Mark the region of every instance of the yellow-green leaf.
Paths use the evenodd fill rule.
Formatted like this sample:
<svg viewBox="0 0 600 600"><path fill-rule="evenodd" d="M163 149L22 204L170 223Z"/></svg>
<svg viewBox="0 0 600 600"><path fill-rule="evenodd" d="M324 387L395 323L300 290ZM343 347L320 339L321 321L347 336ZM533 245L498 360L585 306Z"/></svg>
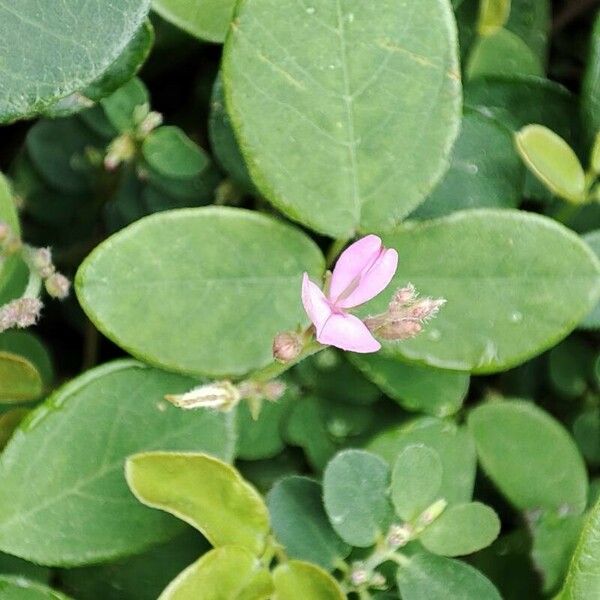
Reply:
<svg viewBox="0 0 600 600"><path fill-rule="evenodd" d="M18 355L8 352L0 351L0 403L5 402L17 402L35 400L43 393L43 382L40 374L32 363L26 359Z"/></svg>
<svg viewBox="0 0 600 600"><path fill-rule="evenodd" d="M275 595L272 600L345 600L346 597L336 580L323 570L312 564L300 561L290 561L277 567L272 575L275 587Z"/></svg>

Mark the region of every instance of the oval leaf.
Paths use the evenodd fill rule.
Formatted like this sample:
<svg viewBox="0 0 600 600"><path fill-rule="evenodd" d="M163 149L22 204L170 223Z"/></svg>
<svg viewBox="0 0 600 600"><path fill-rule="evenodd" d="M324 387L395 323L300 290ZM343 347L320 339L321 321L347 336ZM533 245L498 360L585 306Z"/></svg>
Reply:
<svg viewBox="0 0 600 600"><path fill-rule="evenodd" d="M0 595L3 600L70 600L65 595L37 582L31 581L20 576L14 576L0 575Z"/></svg>
<svg viewBox="0 0 600 600"><path fill-rule="evenodd" d="M588 55L582 86L581 95L581 101L582 113L586 132L593 136L597 134L600 130L600 12L595 19L589 44Z"/></svg>
<svg viewBox="0 0 600 600"><path fill-rule="evenodd" d="M162 452L148 452L135 455L127 460L126 469L127 482L138 499L146 505L166 511L185 521L202 532L214 546L234 545L244 547L257 554L263 550L269 529L269 519L267 510L261 497L255 489L243 480L236 470L216 458L201 454Z"/></svg>
<svg viewBox="0 0 600 600"><path fill-rule="evenodd" d="M346 5L328 0L314 0L309 3L282 3L277 0L240 1L236 17L225 47L223 74L228 107L245 158L254 181L268 199L289 216L318 231L336 237L351 236L355 231L390 228L419 204L445 171L448 155L459 128L461 92L454 18L448 0L422 0L417 3L402 3L392 0ZM310 152L299 155L298 148L310 148Z"/></svg>
<svg viewBox="0 0 600 600"><path fill-rule="evenodd" d="M331 460L324 471L323 482L323 492L325 508L331 524L340 537L353 546L367 547L375 543L387 530L393 518L393 511L389 498L390 475L388 467L384 461L371 453L360 450L347 450L339 453Z"/></svg>
<svg viewBox="0 0 600 600"><path fill-rule="evenodd" d="M43 382L40 374L32 363L21 356L8 352L0 351L0 403L16 403L24 401L30 401L39 398L43 391Z"/></svg>
<svg viewBox="0 0 600 600"><path fill-rule="evenodd" d="M586 329L600 329L600 300L588 315L583 320L580 324L580 327ZM582 238L589 246L596 255L596 256L600 258L600 228L583 236Z"/></svg>
<svg viewBox="0 0 600 600"><path fill-rule="evenodd" d="M479 458L484 469L503 494L520 510L544 509L554 511L580 513L584 510L587 499L587 474L583 460L574 442L562 425L544 411L530 403L521 401L504 401L481 405L470 412L467 423L476 443Z"/></svg>
<svg viewBox="0 0 600 600"><path fill-rule="evenodd" d="M265 600L270 597L273 589L271 578L269 573L250 550L242 547L230 546L225 546L220 548L213 549L183 571L164 591L160 596L158 600L222 600L226 598L250 600Z"/></svg>
<svg viewBox="0 0 600 600"><path fill-rule="evenodd" d="M317 277L323 269L323 258L315 244L301 232L267 217L244 210L218 207L165 212L142 219L113 236L96 248L81 266L76 279L77 295L86 312L103 333L125 349L149 362L172 370L212 376L239 375L268 364L272 359L272 341L277 332L293 329L307 320L300 301L301 276L304 270ZM137 320L143 314L145 326L139 327Z"/></svg>
<svg viewBox="0 0 600 600"><path fill-rule="evenodd" d="M276 593L275 600L318 600L345 600L346 596L336 581L327 573L318 567L309 563L298 561L290 561L277 567L273 573L273 579Z"/></svg>
<svg viewBox="0 0 600 600"><path fill-rule="evenodd" d="M600 261L576 234L550 219L519 211L482 209L456 213L449 217L420 224L408 224L383 237L386 246L396 248L402 259L389 289L400 287L410 281L425 295L447 298L447 303L423 334L411 340L384 343L384 354L391 356L401 356L433 366L482 373L501 371L518 364L550 347L568 334L592 308L600 295ZM383 294L368 304L362 311L372 314L384 311L390 296Z"/></svg>
<svg viewBox="0 0 600 600"><path fill-rule="evenodd" d="M470 554L488 546L496 539L500 531L500 521L494 510L488 506L478 502L454 505L448 508L418 537L425 548L433 553L448 556L458 556Z"/></svg>
<svg viewBox="0 0 600 600"><path fill-rule="evenodd" d="M332 571L350 552L350 546L340 539L328 521L323 505L321 484L305 477L293 476L282 479L276 483L268 495L267 500L274 533L278 540L284 547L286 552L290 557L314 563Z"/></svg>
<svg viewBox="0 0 600 600"><path fill-rule="evenodd" d="M133 554L174 535L180 527L176 520L139 504L128 489L123 472L126 457L137 452L157 448L170 450L210 452L226 460L231 459L235 442L232 417L205 411L191 413L180 411L163 400L165 393L183 393L194 384L190 379L152 369L131 361L119 361L95 369L74 380L54 394L18 428L2 455L0 462L0 549L41 564L72 565L100 562L127 554Z"/></svg>
<svg viewBox="0 0 600 600"><path fill-rule="evenodd" d="M391 497L397 514L403 519L409 521L415 518L430 505L435 501L439 494L442 482L443 470L440 458L436 451L426 446L413 445L406 448L397 458L392 473Z"/></svg>
<svg viewBox="0 0 600 600"><path fill-rule="evenodd" d="M570 146L562 138L546 127L539 125L529 125L520 130L515 137L517 150L528 167L552 192L562 198L578 204L585 201L585 173L577 156Z"/></svg>
<svg viewBox="0 0 600 600"><path fill-rule="evenodd" d="M120 0L118 4L96 0L92 1L66 0L65 2L45 4L30 1L0 5L0 53L3 57L0 75L0 122L31 116L74 92L79 91L100 76L117 58L141 26L148 12L150 0Z"/></svg>

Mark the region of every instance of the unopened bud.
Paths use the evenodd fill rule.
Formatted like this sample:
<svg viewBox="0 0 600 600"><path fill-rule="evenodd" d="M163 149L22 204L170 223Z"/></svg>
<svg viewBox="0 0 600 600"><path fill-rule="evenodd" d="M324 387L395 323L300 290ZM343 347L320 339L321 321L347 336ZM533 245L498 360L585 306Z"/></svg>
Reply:
<svg viewBox="0 0 600 600"><path fill-rule="evenodd" d="M391 526L386 539L388 546L393 549L399 548L407 544L411 539L413 532L412 527L408 524L398 525L396 524Z"/></svg>
<svg viewBox="0 0 600 600"><path fill-rule="evenodd" d="M110 171L113 170L122 163L130 160L134 157L136 149L133 141L129 135L125 134L116 138L109 146L104 161L105 168Z"/></svg>
<svg viewBox="0 0 600 600"><path fill-rule="evenodd" d="M406 305L412 302L416 299L417 295L416 289L413 284L409 283L405 287L398 289L395 293L390 303L390 307L395 306L401 307Z"/></svg>
<svg viewBox="0 0 600 600"><path fill-rule="evenodd" d="M34 325L38 320L43 306L39 299L26 297L14 300L0 308L0 332L16 327L19 328L25 328Z"/></svg>
<svg viewBox="0 0 600 600"><path fill-rule="evenodd" d="M241 399L256 399L261 400L265 399L269 401L274 402L280 399L287 389L287 385L282 381L278 380L274 380L266 382L261 382L250 380L246 380L238 384L237 388L240 395Z"/></svg>
<svg viewBox="0 0 600 600"><path fill-rule="evenodd" d="M162 124L163 120L163 115L155 111L151 111L145 116L141 122L138 127L138 131L141 136L146 136L153 130Z"/></svg>
<svg viewBox="0 0 600 600"><path fill-rule="evenodd" d="M10 231L2 243L2 248L3 252L7 255L11 255L17 253L22 247L22 242L20 238L11 232Z"/></svg>
<svg viewBox="0 0 600 600"><path fill-rule="evenodd" d="M350 576L350 581L354 587L358 587L362 586L369 581L369 573L364 567L363 563L354 563Z"/></svg>
<svg viewBox="0 0 600 600"><path fill-rule="evenodd" d="M189 410L199 408L207 408L229 413L241 400L240 390L229 381L218 381L208 384L199 386L184 394L178 395L166 395L165 399L177 407Z"/></svg>
<svg viewBox="0 0 600 600"><path fill-rule="evenodd" d="M439 499L431 505L418 517L417 521L416 528L420 530L426 527L435 521L443 512L447 506L448 502L444 499Z"/></svg>
<svg viewBox="0 0 600 600"><path fill-rule="evenodd" d="M51 276L55 270L52 260L52 256L50 248L39 248L34 251L31 258L33 267L41 277L45 279Z"/></svg>
<svg viewBox="0 0 600 600"><path fill-rule="evenodd" d="M288 363L296 359L301 353L303 346L303 342L301 336L294 332L281 332L275 336L273 343L273 355L276 360L283 363Z"/></svg>
<svg viewBox="0 0 600 600"><path fill-rule="evenodd" d="M3 221L0 221L0 243L4 242L11 234L11 229L7 223Z"/></svg>
<svg viewBox="0 0 600 600"><path fill-rule="evenodd" d="M418 321L402 320L390 321L376 330L377 336L383 339L394 341L406 340L414 337L422 331L422 326Z"/></svg>
<svg viewBox="0 0 600 600"><path fill-rule="evenodd" d="M369 583L369 587L380 589L384 589L387 585L387 581L385 577L379 572L375 572L372 576Z"/></svg>
<svg viewBox="0 0 600 600"><path fill-rule="evenodd" d="M425 298L418 301L414 306L409 309L409 316L422 322L434 317L438 313L440 308L446 303L446 299L439 299Z"/></svg>
<svg viewBox="0 0 600 600"><path fill-rule="evenodd" d="M51 297L62 300L68 297L70 289L70 282L63 274L56 272L46 279L45 284L46 290Z"/></svg>

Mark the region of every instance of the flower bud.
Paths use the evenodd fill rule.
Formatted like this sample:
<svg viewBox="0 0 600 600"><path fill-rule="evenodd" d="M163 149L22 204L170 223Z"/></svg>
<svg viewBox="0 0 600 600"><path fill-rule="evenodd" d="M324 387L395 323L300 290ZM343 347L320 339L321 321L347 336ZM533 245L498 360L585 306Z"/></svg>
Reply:
<svg viewBox="0 0 600 600"><path fill-rule="evenodd" d="M379 572L375 572L372 576L369 583L369 587L380 589L385 589L387 585L387 581L385 577Z"/></svg>
<svg viewBox="0 0 600 600"><path fill-rule="evenodd" d="M32 265L41 277L45 279L51 276L55 270L52 260L52 256L50 248L39 248L34 251L32 255Z"/></svg>
<svg viewBox="0 0 600 600"><path fill-rule="evenodd" d="M223 412L229 412L238 404L241 398L240 390L229 381L218 381L208 384L199 386L186 393L179 395L166 395L165 399L177 407L188 410L198 408L207 408L217 410Z"/></svg>
<svg viewBox="0 0 600 600"><path fill-rule="evenodd" d="M390 303L390 308L397 307L402 307L408 304L413 302L417 297L417 293L415 288L413 284L408 283L405 287L398 289L395 293Z"/></svg>
<svg viewBox="0 0 600 600"><path fill-rule="evenodd" d="M419 334L422 330L422 326L418 321L402 320L392 321L385 324L376 330L377 336L390 341L398 341L412 338Z"/></svg>
<svg viewBox="0 0 600 600"><path fill-rule="evenodd" d="M350 581L354 587L358 587L362 586L369 581L369 573L362 562L358 562L353 564L351 573L350 574Z"/></svg>
<svg viewBox="0 0 600 600"><path fill-rule="evenodd" d="M153 130L162 124L163 120L163 115L155 111L151 111L145 116L141 122L138 127L138 131L141 136L146 136Z"/></svg>
<svg viewBox="0 0 600 600"><path fill-rule="evenodd" d="M45 284L46 290L50 296L61 300L66 298L69 294L70 288L70 282L63 274L56 272L46 279Z"/></svg>
<svg viewBox="0 0 600 600"><path fill-rule="evenodd" d="M416 525L416 529L420 531L435 521L443 512L447 506L448 502L444 499L439 499L431 505L418 517Z"/></svg>
<svg viewBox="0 0 600 600"><path fill-rule="evenodd" d="M40 300L36 298L25 297L14 300L5 305L0 308L0 332L16 327L19 328L25 328L34 325L38 320L43 306Z"/></svg>
<svg viewBox="0 0 600 600"><path fill-rule="evenodd" d="M3 221L0 221L0 243L2 243L12 234L10 226L5 222Z"/></svg>
<svg viewBox="0 0 600 600"><path fill-rule="evenodd" d="M388 546L393 549L399 548L407 544L411 539L413 531L411 526L406 523L402 525L395 524L390 527L386 540Z"/></svg>
<svg viewBox="0 0 600 600"><path fill-rule="evenodd" d="M288 363L296 359L301 353L303 346L303 342L301 336L294 332L281 332L275 336L273 343L273 355L276 360L283 363Z"/></svg>
<svg viewBox="0 0 600 600"><path fill-rule="evenodd" d="M136 150L134 142L129 135L125 134L113 140L109 146L107 153L104 159L104 165L107 170L111 171L117 168L122 162L127 162L133 158Z"/></svg>

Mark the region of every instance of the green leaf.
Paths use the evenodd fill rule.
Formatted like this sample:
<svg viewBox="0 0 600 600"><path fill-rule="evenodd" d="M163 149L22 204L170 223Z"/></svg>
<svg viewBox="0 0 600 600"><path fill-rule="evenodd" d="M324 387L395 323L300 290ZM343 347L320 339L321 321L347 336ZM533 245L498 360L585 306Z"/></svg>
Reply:
<svg viewBox="0 0 600 600"><path fill-rule="evenodd" d="M441 459L436 451L426 446L413 445L405 448L396 459L392 472L391 487L391 498L397 515L406 521L412 521L438 498L442 483L443 471Z"/></svg>
<svg viewBox="0 0 600 600"><path fill-rule="evenodd" d="M552 31L551 22L551 18L552 8L550 0L512 0L510 13L506 28L520 37L531 49L544 65L547 61L548 50L550 35Z"/></svg>
<svg viewBox="0 0 600 600"><path fill-rule="evenodd" d="M81 266L76 279L77 296L87 314L104 334L134 355L171 370L214 376L239 375L268 364L272 359L272 340L278 332L291 329L307 321L299 297L303 270L316 277L323 271L323 258L315 244L300 231L269 218L249 211L218 207L161 212L138 221L98 246ZM140 328L137 321L140 306L144 307L144 327Z"/></svg>
<svg viewBox="0 0 600 600"><path fill-rule="evenodd" d="M3 600L70 600L65 595L34 581L29 580L22 577L13 577L5 575L0 575L0 595Z"/></svg>
<svg viewBox="0 0 600 600"><path fill-rule="evenodd" d="M479 7L478 31L482 35L487 36L493 34L505 25L509 17L511 10L511 0L480 0Z"/></svg>
<svg viewBox="0 0 600 600"><path fill-rule="evenodd" d="M223 42L233 16L236 0L152 0L152 7L161 17L190 34L200 39L215 42Z"/></svg>
<svg viewBox="0 0 600 600"><path fill-rule="evenodd" d="M414 445L423 445L436 451L442 462L443 471L442 484L439 494L450 504L462 503L470 501L472 496L476 469L476 457L474 443L468 430L451 422L432 418L420 418L398 428L391 429L375 437L366 448L385 459L390 465L394 464L398 456L408 447Z"/></svg>
<svg viewBox="0 0 600 600"><path fill-rule="evenodd" d="M600 585L600 499L588 515L571 560L563 589L554 600L587 600L596 596Z"/></svg>
<svg viewBox="0 0 600 600"><path fill-rule="evenodd" d="M585 466L573 440L560 424L543 410L528 402L518 401L503 401L484 404L471 411L468 418L468 425L475 439L478 455L484 470L510 502L522 510L540 509L580 514L586 506L588 484Z"/></svg>
<svg viewBox="0 0 600 600"><path fill-rule="evenodd" d="M0 414L0 450L4 449L9 440L16 429L23 420L30 412L28 409L17 407L8 410Z"/></svg>
<svg viewBox="0 0 600 600"><path fill-rule="evenodd" d="M586 329L600 329L600 300L588 315L584 318L580 324L580 327ZM599 259L600 257L600 228L583 236L583 240L586 242Z"/></svg>
<svg viewBox="0 0 600 600"><path fill-rule="evenodd" d="M4 175L0 171L0 220L6 223L11 229L14 234L20 234L20 225L17 210L13 198L11 187L9 182Z"/></svg>
<svg viewBox="0 0 600 600"><path fill-rule="evenodd" d="M245 600L266 600L271 597L273 586L269 572L261 564L254 554L246 548L233 546L226 546L210 551L182 572L164 591L160 596L159 600L220 600L228 599Z"/></svg>
<svg viewBox="0 0 600 600"><path fill-rule="evenodd" d="M521 201L525 169L514 150L513 138L509 130L497 121L467 108L462 121L461 132L453 150L450 168L442 180L427 199L411 214L411 218L423 219L440 217L460 210L472 208L516 208Z"/></svg>
<svg viewBox="0 0 600 600"><path fill-rule="evenodd" d="M500 29L494 33L477 40L473 46L466 69L467 79L474 79L479 77L498 76L508 77L515 76L525 76L544 77L545 73L544 68L537 56L520 37L505 29Z"/></svg>
<svg viewBox="0 0 600 600"><path fill-rule="evenodd" d="M346 450L337 454L328 464L323 474L323 494L325 509L332 527L343 540L356 547L367 547L375 543L381 536L385 534L393 519L393 511L389 497L390 475L389 468L383 460L371 453L360 450Z"/></svg>
<svg viewBox="0 0 600 600"><path fill-rule="evenodd" d="M145 552L120 561L60 571L59 577L63 588L77 600L156 600L165 587L183 570L211 548L208 543L194 529L188 528L180 535L166 542L153 547Z"/></svg>
<svg viewBox="0 0 600 600"><path fill-rule="evenodd" d="M450 371L406 363L384 356L380 353L373 354L351 354L350 359L357 367L387 395L398 402L404 409L425 413L434 416L444 417L453 414L459 410L467 393L469 385L469 374L461 372Z"/></svg>
<svg viewBox="0 0 600 600"><path fill-rule="evenodd" d="M138 124L137 119L139 108L149 103L148 91L143 83L137 78L133 78L124 85L116 90L109 96L102 99L100 103L110 124L118 131L122 133L133 130Z"/></svg>
<svg viewBox="0 0 600 600"><path fill-rule="evenodd" d="M581 105L582 115L586 131L591 139L600 131L600 13L595 18L588 49L588 54L581 91Z"/></svg>
<svg viewBox="0 0 600 600"><path fill-rule="evenodd" d="M500 521L495 511L487 505L477 502L472 502L448 507L418 538L425 548L433 553L448 556L458 556L470 554L488 546L496 539L500 531Z"/></svg>
<svg viewBox="0 0 600 600"><path fill-rule="evenodd" d="M447 303L422 335L403 342L384 342L383 354L402 357L437 367L469 371L476 373L491 373L508 369L542 352L567 335L595 304L600 294L600 261L574 233L550 219L521 211L481 209L456 213L448 217L419 224L410 223L383 237L384 244L397 250L402 259L389 289L400 287L410 280L423 295L447 298ZM365 314L385 311L390 296L382 294L360 310Z"/></svg>
<svg viewBox="0 0 600 600"><path fill-rule="evenodd" d="M425 553L419 553L412 555L407 563L398 569L397 582L403 600L447 600L451 599L470 600L501 600L501 596L492 583L482 574L474 568L460 561Z"/></svg>
<svg viewBox="0 0 600 600"><path fill-rule="evenodd" d="M48 584L53 574L50 568L40 566L23 560L17 557L8 554L0 553L0 577L11 576L17 576L21 578L32 580L44 584Z"/></svg>
<svg viewBox="0 0 600 600"><path fill-rule="evenodd" d="M207 155L177 127L169 126L163 126L151 132L144 141L142 147L142 154L150 166L161 175L177 179L189 179L201 173L208 165L210 161Z"/></svg>
<svg viewBox="0 0 600 600"><path fill-rule="evenodd" d="M596 358L596 353L593 347L589 345L579 337L571 336L550 351L548 359L548 366L549 378L553 388L563 396L571 398L576 398L583 395L589 387L589 383L593 370L593 364Z"/></svg>
<svg viewBox="0 0 600 600"><path fill-rule="evenodd" d="M0 351L8 352L19 355L26 359L35 366L41 377L45 387L51 386L54 378L54 371L52 363L52 359L47 348L36 335L28 331L9 330L0 334Z"/></svg>
<svg viewBox="0 0 600 600"><path fill-rule="evenodd" d="M460 120L461 91L455 25L450 3L446 0L423 0L417 3L399 3L393 0L345 5L341 1L319 0L291 5L275 0L240 1L235 22L225 46L223 73L228 109L253 180L267 199L290 217L318 231L336 237L349 236L358 231L389 229L421 203L446 169L449 152L457 134ZM298 154L298 148L311 148L309 153Z"/></svg>
<svg viewBox="0 0 600 600"><path fill-rule="evenodd" d="M200 454L165 452L147 452L130 457L126 464L126 475L129 486L139 500L149 506L166 511L185 521L203 533L214 547L233 545L244 547L257 554L263 550L269 529L269 519L267 509L261 497L255 489L243 480L237 471L225 463L211 456Z"/></svg>
<svg viewBox="0 0 600 600"><path fill-rule="evenodd" d="M64 97L83 88L101 75L117 58L142 24L148 11L149 0L121 0L118 5L99 1L85 2L70 0L57 4L40 4L29 1L3 5L0 9L0 37L2 44L3 65L0 74L0 123L32 116Z"/></svg>
<svg viewBox="0 0 600 600"><path fill-rule="evenodd" d="M333 570L347 557L351 550L350 546L340 539L330 524L323 506L321 484L306 477L292 476L278 481L266 497L271 517L273 531L278 541L283 545L288 556L316 564L328 570Z"/></svg>
<svg viewBox="0 0 600 600"><path fill-rule="evenodd" d="M558 586L563 581L582 529L584 517L577 515L559 516L551 514L546 514L538 522L533 524L531 529L533 540L531 556L538 572L542 574L543 584L543 591L548 594L555 591Z"/></svg>
<svg viewBox="0 0 600 600"><path fill-rule="evenodd" d="M43 391L43 382L40 374L32 363L24 357L8 352L0 351L0 403L16 403L24 401L31 401L40 397Z"/></svg>
<svg viewBox="0 0 600 600"><path fill-rule="evenodd" d="M233 181L245 191L255 194L255 188L242 155L233 130L230 119L225 106L225 100L221 74L215 79L211 100L209 122L209 133L211 145L216 159L225 172L231 177Z"/></svg>
<svg viewBox="0 0 600 600"><path fill-rule="evenodd" d="M94 101L98 101L114 92L133 78L147 58L154 42L154 30L149 19L147 19L133 37L120 55L102 76L85 88L84 95Z"/></svg>
<svg viewBox="0 0 600 600"><path fill-rule="evenodd" d="M318 567L309 563L298 561L290 561L278 566L273 573L273 580L275 588L275 600L318 600L345 600L346 596L336 581L327 573Z"/></svg>
<svg viewBox="0 0 600 600"><path fill-rule="evenodd" d="M581 452L588 463L594 466L600 465L600 408L594 407L583 411L577 416L572 426L573 436Z"/></svg>
<svg viewBox="0 0 600 600"><path fill-rule="evenodd" d="M515 137L516 147L521 157L529 169L555 194L564 199L577 204L584 203L586 184L584 170L577 156L570 146L564 140L549 129L539 125L529 125L519 131Z"/></svg>
<svg viewBox="0 0 600 600"><path fill-rule="evenodd" d="M0 460L0 549L41 564L76 565L99 562L138 552L175 535L181 526L175 519L141 506L128 489L123 472L126 457L136 452L155 449L209 452L227 460L232 458L235 441L232 418L205 411L190 413L176 409L162 399L166 393L183 393L195 384L193 380L146 367L132 361L117 361L87 372L62 388L31 414L12 437ZM28 485L23 484L25 471Z"/></svg>

